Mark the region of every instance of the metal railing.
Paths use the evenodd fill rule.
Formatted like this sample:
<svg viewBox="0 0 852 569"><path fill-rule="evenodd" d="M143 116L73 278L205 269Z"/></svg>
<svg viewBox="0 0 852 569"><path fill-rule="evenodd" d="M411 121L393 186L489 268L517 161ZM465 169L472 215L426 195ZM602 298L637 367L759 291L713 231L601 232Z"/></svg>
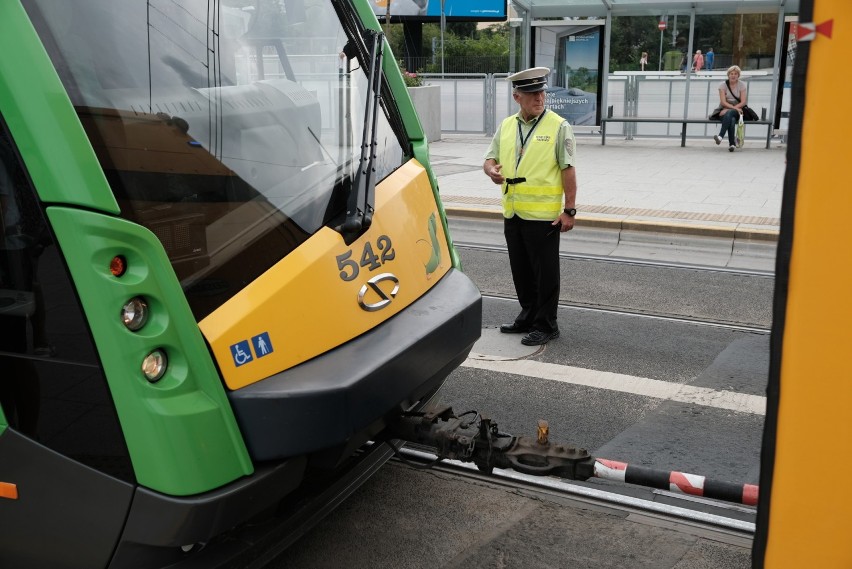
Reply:
<svg viewBox="0 0 852 569"><path fill-rule="evenodd" d="M505 73L473 74L447 74L422 74L425 84L441 86L441 131L449 133L477 133L492 135L500 121L517 111ZM607 104L613 108L613 117L684 117L684 105L687 95L685 75L675 72L648 73L614 73L607 78ZM711 73L690 75L686 118L708 117L718 103L717 87L725 78L724 70ZM644 123L615 123L606 130L608 135L660 137L681 137L680 125ZM768 119L771 107L773 78L771 74L754 74L742 77L748 84L748 104L760 114L765 108ZM710 137L716 126L696 124L687 127L687 137ZM761 136L762 129L747 129L748 138Z"/></svg>
<svg viewBox="0 0 852 569"><path fill-rule="evenodd" d="M488 129L488 118L493 112L493 95L489 89L489 74L446 74L420 74L426 84L437 85L441 88L441 131L451 133L486 133Z"/></svg>
<svg viewBox="0 0 852 569"><path fill-rule="evenodd" d="M608 103L612 108L614 117L639 117L706 118L719 103L717 87L726 79L725 71L711 73L691 75L688 96L688 106L683 106L687 97L685 77L678 73L666 72L650 74L613 74L608 79ZM623 135L628 139L638 136L659 137L681 137L681 124L648 123L614 123L607 127L607 134ZM748 104L760 115L764 109L768 116L771 106L772 74L743 76L742 80L748 84ZM687 124L687 137L710 137L719 127L711 124ZM761 137L766 131L762 129L747 129L747 137Z"/></svg>
<svg viewBox="0 0 852 569"><path fill-rule="evenodd" d="M419 73L438 73L443 68L444 73L462 74L466 73L485 74L497 72L496 70L509 70L509 56L477 56L455 57L445 57L442 62L440 56L422 57L400 57L408 71Z"/></svg>

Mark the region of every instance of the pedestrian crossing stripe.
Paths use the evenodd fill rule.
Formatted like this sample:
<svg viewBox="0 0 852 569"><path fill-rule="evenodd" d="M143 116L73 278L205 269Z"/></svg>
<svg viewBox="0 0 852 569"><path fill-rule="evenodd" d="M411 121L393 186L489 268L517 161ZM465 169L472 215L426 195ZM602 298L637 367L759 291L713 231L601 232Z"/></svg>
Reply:
<svg viewBox="0 0 852 569"><path fill-rule="evenodd" d="M503 360L497 361L478 359L476 354L472 354L462 365L465 367L495 372L506 373L619 392L757 415L766 415L766 398L761 396L714 389L615 373L527 360Z"/></svg>

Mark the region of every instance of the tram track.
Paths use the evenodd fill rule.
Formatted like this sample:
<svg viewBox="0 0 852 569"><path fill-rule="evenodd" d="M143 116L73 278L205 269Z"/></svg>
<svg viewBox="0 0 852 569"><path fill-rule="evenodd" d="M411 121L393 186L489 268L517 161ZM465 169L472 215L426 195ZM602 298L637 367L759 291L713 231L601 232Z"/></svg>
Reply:
<svg viewBox="0 0 852 569"><path fill-rule="evenodd" d="M648 267L670 269L676 269L747 276L763 278L774 279L774 272L749 269L744 269L662 261L656 261L623 257L616 257L576 253L567 253L561 252L559 258L583 261L589 261L641 267ZM460 242L454 242L456 249L493 252L508 254L507 248L503 246L486 245Z"/></svg>
<svg viewBox="0 0 852 569"><path fill-rule="evenodd" d="M754 326L744 324L698 318L693 318L664 313L635 310L629 310L617 307L577 303L560 301L559 307L565 309L572 309L623 316L644 318L675 323L682 323L694 325L760 334L771 334L771 328ZM499 300L516 301L516 297L509 295L486 294L482 293L483 298Z"/></svg>
<svg viewBox="0 0 852 569"><path fill-rule="evenodd" d="M501 486L511 491L544 494L555 500L569 500L590 507L603 507L617 510L625 515L642 516L660 522L679 524L695 531L709 531L723 537L723 541L734 541L751 540L754 534L756 509L752 507L730 504L695 496L688 496L660 490L648 490L647 494L651 499L642 498L628 493L615 491L616 486L597 487L549 476L536 477L508 470L495 469L491 474L479 471L475 465L452 460L436 461L437 457L427 449L407 445L399 450L394 460L418 469L428 468L435 471L462 478Z"/></svg>
<svg viewBox="0 0 852 569"><path fill-rule="evenodd" d="M561 309L580 310L593 313L645 318L673 323L686 324L759 334L769 334L771 327L771 303L775 276L767 271L687 264L672 262L569 253L560 253L563 281L559 304ZM457 243L464 270L475 281L485 299L515 301L516 297L508 269L507 251L505 246Z"/></svg>

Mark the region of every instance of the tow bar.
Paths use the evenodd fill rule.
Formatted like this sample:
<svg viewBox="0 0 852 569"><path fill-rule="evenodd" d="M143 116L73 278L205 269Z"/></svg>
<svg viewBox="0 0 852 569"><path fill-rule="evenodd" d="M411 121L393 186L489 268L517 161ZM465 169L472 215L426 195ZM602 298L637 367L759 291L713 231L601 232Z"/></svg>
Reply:
<svg viewBox="0 0 852 569"><path fill-rule="evenodd" d="M501 433L495 421L472 410L457 416L450 407L445 406L418 412L404 413L388 426L392 437L432 448L439 461L448 459L474 463L480 471L491 473L494 468L512 469L525 474L539 476L555 476L571 480L586 480L593 477L672 491L753 506L757 504L759 486L733 483L708 479L703 476L675 471L665 471L630 465L626 463L594 457L584 448L549 442L549 426L547 421L539 420L536 438Z"/></svg>

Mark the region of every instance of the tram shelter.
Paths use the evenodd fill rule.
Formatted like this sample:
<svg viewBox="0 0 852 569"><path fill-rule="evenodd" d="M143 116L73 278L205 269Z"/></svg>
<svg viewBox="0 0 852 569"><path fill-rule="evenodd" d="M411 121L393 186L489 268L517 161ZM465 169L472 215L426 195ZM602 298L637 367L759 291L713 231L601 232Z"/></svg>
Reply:
<svg viewBox="0 0 852 569"><path fill-rule="evenodd" d="M716 88L730 65L739 65L750 88L749 105L772 120L775 129L786 129L786 111L789 105L788 93L796 40L790 34L790 24L798 19L799 0L704 0L700 1L588 0L512 0L510 72L533 66L551 67L549 105L575 125L599 125L602 116L656 116L684 118L706 117L718 101ZM699 49L705 63L699 70L693 70L692 59ZM671 128L661 125L643 125L652 136L655 130ZM625 134L635 134L636 125L625 124ZM642 64L642 53L647 54L647 63ZM712 62L708 70L708 53Z"/></svg>

